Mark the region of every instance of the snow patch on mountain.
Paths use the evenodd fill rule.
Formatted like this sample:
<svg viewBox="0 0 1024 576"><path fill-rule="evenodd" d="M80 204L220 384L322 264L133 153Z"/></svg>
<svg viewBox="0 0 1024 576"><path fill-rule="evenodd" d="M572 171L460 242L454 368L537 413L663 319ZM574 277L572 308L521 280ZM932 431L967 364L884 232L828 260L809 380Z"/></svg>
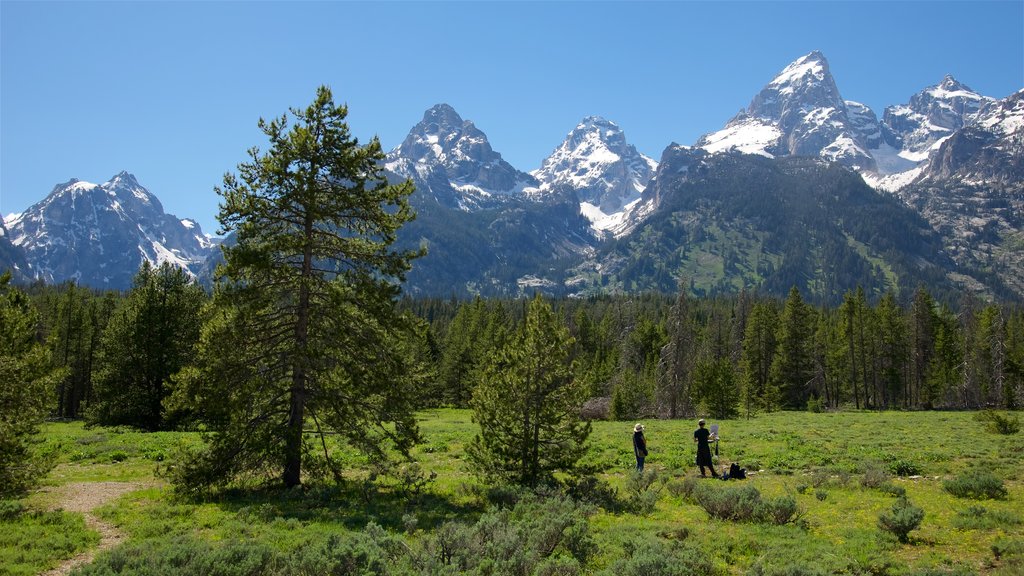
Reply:
<svg viewBox="0 0 1024 576"><path fill-rule="evenodd" d="M783 134L777 125L762 119L743 116L732 121L723 129L704 136L697 145L712 153L720 153L733 151L749 154L756 154L768 157L775 157L768 150L773 149L777 146Z"/></svg>

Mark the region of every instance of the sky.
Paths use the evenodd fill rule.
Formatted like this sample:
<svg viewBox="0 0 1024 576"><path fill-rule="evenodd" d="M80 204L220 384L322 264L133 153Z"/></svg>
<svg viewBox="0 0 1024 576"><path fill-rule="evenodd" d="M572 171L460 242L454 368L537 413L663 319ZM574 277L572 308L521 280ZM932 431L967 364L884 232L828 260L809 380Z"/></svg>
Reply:
<svg viewBox="0 0 1024 576"><path fill-rule="evenodd" d="M311 103L320 84L331 87L336 101L348 103L351 132L363 142L377 135L386 151L397 146L430 106L447 102L486 134L493 148L519 170L535 170L584 116L597 115L617 123L640 152L657 159L669 143L692 144L703 134L721 128L790 62L816 49L824 53L843 98L868 104L880 117L887 106L907 103L912 95L950 74L981 94L1003 98L1024 87L1024 0L978 1L689 1L277 2L135 1L69 2L0 0L0 214L19 213L71 178L100 184L125 169L159 198L168 213L197 220L206 233L217 233L217 185L256 147L267 148L256 122Z"/></svg>

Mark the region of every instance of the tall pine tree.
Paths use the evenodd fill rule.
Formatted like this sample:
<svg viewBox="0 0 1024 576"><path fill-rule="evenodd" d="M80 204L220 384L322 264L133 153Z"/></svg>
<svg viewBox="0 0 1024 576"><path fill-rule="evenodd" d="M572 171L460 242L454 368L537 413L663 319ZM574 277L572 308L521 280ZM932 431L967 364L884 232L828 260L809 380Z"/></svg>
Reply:
<svg viewBox="0 0 1024 576"><path fill-rule="evenodd" d="M286 488L302 483L304 464L323 450L327 466L337 474L339 464L327 450L326 434L335 434L377 459L386 458L388 443L405 452L418 437L413 411L414 348L408 344L417 326L395 307L401 283L418 252L392 249L398 229L414 217L408 202L413 183L388 184L382 171L384 155L376 137L363 146L349 132L346 106L335 104L331 90L320 86L313 104L259 125L270 141L269 151L250 150L251 161L238 165L238 176L228 173L217 192L223 197L219 217L223 232L234 232L238 244L224 248L225 262L215 293L213 317L204 330L199 348L199 361L176 395L177 404L194 406L213 434L208 451L186 465L178 481L187 488L276 472Z"/></svg>

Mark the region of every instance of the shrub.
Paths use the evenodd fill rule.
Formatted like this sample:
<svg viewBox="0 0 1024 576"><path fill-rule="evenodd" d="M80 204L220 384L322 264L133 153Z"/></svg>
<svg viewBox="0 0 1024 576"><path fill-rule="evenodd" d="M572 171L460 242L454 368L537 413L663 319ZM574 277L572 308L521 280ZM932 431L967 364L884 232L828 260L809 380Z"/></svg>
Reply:
<svg viewBox="0 0 1024 576"><path fill-rule="evenodd" d="M599 576L688 576L694 574L715 574L714 566L707 554L697 547L676 541L667 544L653 538L625 543L623 556L614 561L606 570L598 573Z"/></svg>
<svg viewBox="0 0 1024 576"><path fill-rule="evenodd" d="M889 471L896 476L913 476L921 474L921 470L915 463L901 459L894 459L889 462Z"/></svg>
<svg viewBox="0 0 1024 576"><path fill-rule="evenodd" d="M19 517L25 512L26 508L20 501L12 500L0 500L0 520L13 520Z"/></svg>
<svg viewBox="0 0 1024 576"><path fill-rule="evenodd" d="M1010 556L1024 556L1024 540L1018 539L1012 539L1000 538L990 547L996 560L1002 560Z"/></svg>
<svg viewBox="0 0 1024 576"><path fill-rule="evenodd" d="M1022 521L1020 516L1011 512L998 510L989 510L982 506L971 506L966 509L959 511L952 521L954 527L961 529L984 529L1007 528L1020 525Z"/></svg>
<svg viewBox="0 0 1024 576"><path fill-rule="evenodd" d="M816 497L818 501L824 501L826 500L828 496L828 492L826 490L822 489L818 489L815 493L815 497Z"/></svg>
<svg viewBox="0 0 1024 576"><path fill-rule="evenodd" d="M897 497L901 497L906 495L906 489L902 486L899 485L892 482L885 482L877 488L884 493L890 494Z"/></svg>
<svg viewBox="0 0 1024 576"><path fill-rule="evenodd" d="M821 413L825 411L825 406L824 401L820 398L813 398L813 397L807 400L807 411L813 413Z"/></svg>
<svg viewBox="0 0 1024 576"><path fill-rule="evenodd" d="M1019 418L1015 415L1007 415L991 410L985 410L977 414L976 418L981 421L986 423L986 428L990 431L997 434L1010 435L1018 433L1022 427Z"/></svg>
<svg viewBox="0 0 1024 576"><path fill-rule="evenodd" d="M762 501L758 507L755 515L758 520L762 522L766 522L777 525L783 525L795 521L799 515L799 511L796 500L790 496L780 496L775 498L770 498Z"/></svg>
<svg viewBox="0 0 1024 576"><path fill-rule="evenodd" d="M544 498L525 494L514 509L495 510L484 514L474 525L451 522L444 524L424 541L424 557L434 564L421 567L424 573L481 573L504 574L517 573L532 574L553 570L556 566L558 574L569 574L579 570L594 550L587 517L589 510L562 496ZM558 555L565 559L552 564Z"/></svg>
<svg viewBox="0 0 1024 576"><path fill-rule="evenodd" d="M790 496L762 499L758 490L752 486L713 488L707 485L701 485L695 493L697 502L711 517L724 520L746 522L762 522L780 525L795 521L799 514L796 500Z"/></svg>
<svg viewBox="0 0 1024 576"><path fill-rule="evenodd" d="M905 497L900 497L889 511L883 512L879 517L878 524L881 529L894 534L901 543L907 543L909 539L909 532L918 528L923 520L925 515L923 509L916 507Z"/></svg>
<svg viewBox="0 0 1024 576"><path fill-rule="evenodd" d="M686 476L680 481L675 481L668 484L668 490L673 496L680 497L685 501L695 503L695 493L701 481L695 476Z"/></svg>
<svg viewBox="0 0 1024 576"><path fill-rule="evenodd" d="M713 488L705 484L700 486L695 494L697 502L712 518L734 521L753 521L759 504L761 500L759 491L752 486Z"/></svg>
<svg viewBox="0 0 1024 576"><path fill-rule="evenodd" d="M644 472L632 472L627 479L626 489L628 496L626 507L635 514L649 514L653 512L665 483L664 479L654 470L649 470Z"/></svg>
<svg viewBox="0 0 1024 576"><path fill-rule="evenodd" d="M623 506L619 498L618 490L605 481L590 474L576 478L571 478L566 483L566 494L576 501L593 505L612 512L619 511Z"/></svg>
<svg viewBox="0 0 1024 576"><path fill-rule="evenodd" d="M986 499L1005 499L1008 493L1001 479L986 471L982 471L974 474L963 474L954 479L945 481L942 485L946 491L957 497L981 500Z"/></svg>
<svg viewBox="0 0 1024 576"><path fill-rule="evenodd" d="M267 566L271 563L272 553L268 548L255 542L234 540L215 545L190 534L164 539L150 539L137 542L129 542L98 556L94 562L85 566L77 573L81 576L102 576L131 573L142 573L158 576L166 575L197 576L209 574L246 576L268 574Z"/></svg>
<svg viewBox="0 0 1024 576"><path fill-rule="evenodd" d="M877 462L872 462L865 466L860 482L863 487L870 488L878 488L890 480L890 473Z"/></svg>

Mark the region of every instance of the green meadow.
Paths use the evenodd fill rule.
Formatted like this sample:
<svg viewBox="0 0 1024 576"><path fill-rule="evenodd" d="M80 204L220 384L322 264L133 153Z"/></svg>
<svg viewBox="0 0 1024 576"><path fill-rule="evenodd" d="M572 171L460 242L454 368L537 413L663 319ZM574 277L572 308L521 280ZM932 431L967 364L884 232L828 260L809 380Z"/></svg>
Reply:
<svg viewBox="0 0 1024 576"><path fill-rule="evenodd" d="M563 478L570 494L589 503L579 508L586 537L557 539L549 555L584 558L579 571L550 560L523 573L684 574L691 570L712 574L1024 574L1024 433L999 434L970 412L774 412L747 419L721 420L718 468L737 461L750 475L744 480L697 479L691 421L645 420L650 453L644 477L636 478L631 447L632 422L594 422L588 452L581 463L591 478ZM342 481L290 491L254 489L215 494L199 500L176 497L161 476L179 448L203 442L197 433L140 433L126 429L86 428L80 423L50 423L43 426L41 448L58 460L43 487L22 500L0 502L0 574L38 574L98 545L100 538L79 513L61 511L61 486L94 482L133 482L138 488L98 508L93 514L125 535L124 540L72 574L266 573L266 566L284 566L275 573L322 573L369 574L387 570L388 562L377 565L369 559L350 570L296 558L314 548L322 552L354 536L387 538L395 567L415 553L431 555L452 523L472 524L516 498L480 481L465 461L465 448L477 431L469 410L445 410L420 413L422 440L413 450L414 463L398 463L385 470L352 451ZM693 494L754 488L764 500L795 501L796 512L781 522L713 518ZM894 533L880 528L879 517L893 508L902 495L925 514L903 543ZM697 559L683 567L658 564L659 557ZM958 490L956 486L985 487L981 479L998 488L993 492ZM514 573L497 563L474 573Z"/></svg>

